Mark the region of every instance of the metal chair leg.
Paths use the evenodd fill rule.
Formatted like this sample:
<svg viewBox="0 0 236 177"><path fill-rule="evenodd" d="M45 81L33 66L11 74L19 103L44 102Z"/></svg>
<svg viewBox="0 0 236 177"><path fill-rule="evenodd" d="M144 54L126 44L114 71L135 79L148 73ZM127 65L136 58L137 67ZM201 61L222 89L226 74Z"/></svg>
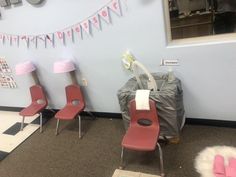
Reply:
<svg viewBox="0 0 236 177"><path fill-rule="evenodd" d="M81 118L82 117L78 116L79 122L79 138L80 140L82 136L81 133Z"/></svg>
<svg viewBox="0 0 236 177"><path fill-rule="evenodd" d="M164 171L163 157L163 155L161 147L159 143L157 143L158 149L159 149L160 163L161 177L164 177L165 176Z"/></svg>
<svg viewBox="0 0 236 177"><path fill-rule="evenodd" d="M124 147L122 145L121 156L120 165L119 169L123 169L124 167Z"/></svg>
<svg viewBox="0 0 236 177"><path fill-rule="evenodd" d="M25 116L23 116L21 124L21 129L19 130L23 131L24 126L24 122Z"/></svg>
<svg viewBox="0 0 236 177"><path fill-rule="evenodd" d="M60 121L61 120L57 119L57 122L55 135L58 135L58 130Z"/></svg>
<svg viewBox="0 0 236 177"><path fill-rule="evenodd" d="M42 113L40 113L40 133L42 133Z"/></svg>

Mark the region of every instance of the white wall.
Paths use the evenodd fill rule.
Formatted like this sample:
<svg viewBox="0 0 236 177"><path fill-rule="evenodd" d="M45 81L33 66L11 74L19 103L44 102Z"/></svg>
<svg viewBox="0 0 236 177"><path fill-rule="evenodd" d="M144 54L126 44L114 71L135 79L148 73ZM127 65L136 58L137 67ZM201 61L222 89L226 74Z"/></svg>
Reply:
<svg viewBox="0 0 236 177"><path fill-rule="evenodd" d="M53 108L61 108L65 102L64 87L71 82L67 74L52 74L53 63L59 59L66 56L74 56L76 64L79 68L77 74L78 78L85 77L88 81L88 87L84 87L85 94L87 95L88 109L92 111L103 112L119 112L119 106L116 94L118 89L132 76L122 68L121 61L122 53L128 48L132 51L139 60L152 72L161 71L166 69L159 66L162 58L175 59L179 59L181 66L174 68L176 75L181 78L184 90L184 98L186 113L186 117L228 120L236 120L235 100L236 80L236 55L235 51L236 47L236 43L208 44L195 46L179 47L175 47L171 48L167 47L164 22L162 0L127 0L128 10L124 4L126 0L122 0L123 17L119 17L112 13L112 25L108 25L102 21L102 32L94 30L93 37L86 37L84 40L74 44L68 44L66 47L58 46L46 49L42 47L35 49L34 48L2 46L0 48L0 56L4 56L12 68L18 63L30 59L37 65L40 79L50 96L50 106ZM36 8L32 6L24 1L22 6L9 9L1 9L3 18L0 22L0 32L6 32L16 34L36 34L53 32L76 23L86 18L110 0L103 0L95 1L89 0L47 0L44 6ZM0 106L24 107L30 102L28 88L33 82L30 76L14 76L18 84L18 89L6 89L0 88Z"/></svg>

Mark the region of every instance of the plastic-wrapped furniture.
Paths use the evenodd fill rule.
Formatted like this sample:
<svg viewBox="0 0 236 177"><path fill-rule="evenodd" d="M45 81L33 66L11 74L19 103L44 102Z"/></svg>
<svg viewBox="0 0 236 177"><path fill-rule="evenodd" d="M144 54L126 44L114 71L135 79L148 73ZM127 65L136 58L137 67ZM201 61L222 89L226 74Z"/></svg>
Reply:
<svg viewBox="0 0 236 177"><path fill-rule="evenodd" d="M56 134L56 135L58 134L59 122L61 120L71 120L77 117L78 115L79 121L79 138L81 138L81 118L79 114L84 110L85 106L85 104L83 96L79 85L71 84L73 85L70 85L65 88L66 94L66 98L67 102L65 106L60 110L56 113L55 118L57 119Z"/></svg>
<svg viewBox="0 0 236 177"><path fill-rule="evenodd" d="M161 147L158 142L160 132L160 128L159 121L157 113L156 106L155 102L153 100L149 100L150 110L136 110L136 104L135 100L131 100L130 103L130 107L129 111L131 119L130 124L130 125L123 138L122 142L121 163L121 167L123 167L123 161L124 149L127 149L139 151L153 151L157 148L155 147L158 146L160 157L160 164L161 176L164 177L163 159Z"/></svg>
<svg viewBox="0 0 236 177"><path fill-rule="evenodd" d="M157 91L150 91L150 98L156 102L156 107L158 111L158 115L160 120L160 136L169 138L179 138L180 132L184 124L185 120L185 114L183 102L183 93L181 85L181 81L175 77L170 78L168 74L162 74L152 73L153 76L156 82L158 87ZM128 104L131 100L135 98L136 90L140 89L138 85L137 81L134 77L130 79L123 87L119 89L117 95L119 100L120 108L125 128L126 129L129 127L130 117L128 113L129 107L128 109ZM140 79L145 90L148 88L147 83L147 79L148 79L146 75L140 75Z"/></svg>
<svg viewBox="0 0 236 177"><path fill-rule="evenodd" d="M39 85L34 85L30 87L30 92L32 101L30 105L22 110L19 114L23 117L21 125L21 130L23 130L24 124L24 120L26 116L33 116L37 114L40 114L40 132L42 132L42 111L46 108L48 104L47 99L44 93L43 88Z"/></svg>

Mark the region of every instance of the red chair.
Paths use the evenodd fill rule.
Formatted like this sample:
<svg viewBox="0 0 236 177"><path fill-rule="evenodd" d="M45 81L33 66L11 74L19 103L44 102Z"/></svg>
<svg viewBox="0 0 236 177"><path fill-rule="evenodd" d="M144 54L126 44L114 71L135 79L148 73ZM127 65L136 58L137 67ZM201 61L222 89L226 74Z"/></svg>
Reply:
<svg viewBox="0 0 236 177"><path fill-rule="evenodd" d="M153 151L157 148L155 147L158 146L160 157L160 164L161 176L164 177L163 158L161 147L159 143L158 142L159 137L160 129L159 121L157 113L156 106L155 102L153 100L149 100L150 108L150 110L136 110L136 104L135 100L131 100L130 103L129 111L131 119L129 128L124 136L122 141L121 162L121 168L123 168L123 162L124 148L132 150L143 151Z"/></svg>
<svg viewBox="0 0 236 177"><path fill-rule="evenodd" d="M46 108L48 104L47 99L44 93L43 88L39 85L34 85L30 87L30 92L32 101L30 105L22 110L19 114L23 117L21 125L21 130L23 130L24 124L24 120L26 116L34 116L36 114L40 114L40 132L42 132L42 111Z"/></svg>
<svg viewBox="0 0 236 177"><path fill-rule="evenodd" d="M57 119L56 134L57 135L58 135L58 131L59 123L60 120L71 120L77 117L78 115L79 121L79 138L81 138L81 118L79 115L84 109L85 108L85 104L84 100L80 87L77 85L70 85L65 88L66 94L67 104L61 110L56 113L55 118Z"/></svg>

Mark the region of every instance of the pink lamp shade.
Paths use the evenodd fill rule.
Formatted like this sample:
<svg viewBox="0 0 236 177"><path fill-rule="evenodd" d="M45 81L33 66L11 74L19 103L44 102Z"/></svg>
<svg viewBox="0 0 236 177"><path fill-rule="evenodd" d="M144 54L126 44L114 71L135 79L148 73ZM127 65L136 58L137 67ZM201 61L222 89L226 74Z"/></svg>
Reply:
<svg viewBox="0 0 236 177"><path fill-rule="evenodd" d="M29 73L37 69L35 68L34 64L30 61L27 61L23 63L21 63L16 65L15 68L16 75L21 75Z"/></svg>
<svg viewBox="0 0 236 177"><path fill-rule="evenodd" d="M53 69L54 73L64 73L68 72L73 71L75 70L75 66L73 62L70 60L62 60L64 61L59 61L54 63L54 67Z"/></svg>

